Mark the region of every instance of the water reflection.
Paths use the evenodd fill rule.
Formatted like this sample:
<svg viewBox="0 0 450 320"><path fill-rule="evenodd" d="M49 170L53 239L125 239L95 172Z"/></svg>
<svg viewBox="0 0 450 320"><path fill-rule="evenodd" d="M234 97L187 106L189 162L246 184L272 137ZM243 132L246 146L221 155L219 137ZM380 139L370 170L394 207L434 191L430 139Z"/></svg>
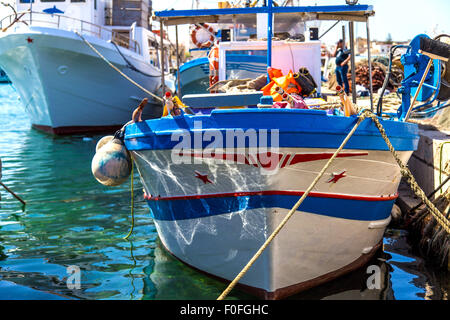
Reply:
<svg viewBox="0 0 450 320"><path fill-rule="evenodd" d="M99 136L82 136L55 138L30 129L30 124L13 89L7 85L0 85L0 157L3 162L3 182L28 202L23 211L20 203L2 190L0 213L0 299L216 299L227 284L204 275L186 266L165 251L158 239L155 227L143 200L142 187L136 172L134 181L136 226L129 242L123 239L130 227L130 181L119 187L107 188L97 183L91 175L90 164ZM413 254L402 233L394 230L385 237L385 251L369 263L379 265L383 275L382 289L369 291L366 285L367 275L365 267L353 273L322 286L294 296L290 299L448 299L449 279L445 273L434 271ZM66 283L69 275L66 268L70 265L78 265L81 270L81 290L68 290ZM254 299L253 297L234 289L229 299Z"/></svg>

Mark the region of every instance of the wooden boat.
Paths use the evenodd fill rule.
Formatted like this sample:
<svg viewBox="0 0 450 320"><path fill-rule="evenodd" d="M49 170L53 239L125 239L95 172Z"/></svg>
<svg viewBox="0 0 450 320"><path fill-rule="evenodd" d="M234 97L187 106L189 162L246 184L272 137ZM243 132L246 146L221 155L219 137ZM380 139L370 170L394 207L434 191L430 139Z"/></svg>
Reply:
<svg viewBox="0 0 450 320"><path fill-rule="evenodd" d="M184 263L198 270L227 281L233 280L302 195L357 121L357 117L330 114L323 110L256 108L262 93L247 94L209 94L186 97L182 100L191 107L208 106L216 109L209 114L184 114L128 124L125 128L125 144L136 164L145 190L145 196L162 243L167 250ZM364 265L380 247L401 178L400 171L378 130L370 119L365 119L326 173L286 225L240 281L238 287L266 299L280 299L335 278ZM192 23L203 19L223 21L241 15L245 19L256 13L267 13L270 26L272 18L297 19L307 14L316 18L366 20L373 13L372 6L360 5L347 6L283 7L274 8L270 7L166 11L154 13L159 20L169 25L182 21ZM407 162L418 143L418 125L397 120L379 118L388 136L403 161ZM276 55L271 56L271 37L268 37L268 65L278 60ZM224 106L245 106L245 108L219 108Z"/></svg>

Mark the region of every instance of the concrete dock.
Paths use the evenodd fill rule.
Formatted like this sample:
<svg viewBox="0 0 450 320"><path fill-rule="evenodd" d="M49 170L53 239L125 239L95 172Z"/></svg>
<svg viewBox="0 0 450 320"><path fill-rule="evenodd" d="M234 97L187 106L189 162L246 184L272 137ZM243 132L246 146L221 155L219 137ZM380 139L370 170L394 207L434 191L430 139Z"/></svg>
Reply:
<svg viewBox="0 0 450 320"><path fill-rule="evenodd" d="M430 120L424 121L416 120L420 126L420 137L418 149L413 154L409 161L408 166L420 187L439 210L448 217L450 205L450 194L449 190L450 180L444 184L436 191L441 184L450 176L450 130L444 120L450 118L450 110L444 110ZM399 188L399 197L396 203L401 210L401 214L395 215L393 211L393 223L406 229L410 232L411 238L425 257L428 257L431 262L450 270L450 236L435 220L423 204L417 207L422 202L416 196L406 182L402 181Z"/></svg>

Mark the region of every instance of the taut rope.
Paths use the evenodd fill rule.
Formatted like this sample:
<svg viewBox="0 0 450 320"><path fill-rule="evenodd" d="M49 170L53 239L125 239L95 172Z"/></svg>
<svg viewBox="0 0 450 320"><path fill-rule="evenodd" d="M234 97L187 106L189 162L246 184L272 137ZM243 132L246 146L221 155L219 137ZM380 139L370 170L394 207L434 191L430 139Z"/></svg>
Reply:
<svg viewBox="0 0 450 320"><path fill-rule="evenodd" d="M412 189L422 200L426 205L439 224L450 234L450 222L434 205L426 196L422 189L418 185L409 169L407 167L401 160L391 143L383 127L379 121L376 115L369 110L364 110L358 118L357 122L333 155L328 161L298 201L291 209L283 220L241 271L216 300L223 300L250 268L267 247L288 221L309 194L314 187L354 133L358 127L365 118L371 118L374 122L380 133L401 170L402 176L406 178Z"/></svg>
<svg viewBox="0 0 450 320"><path fill-rule="evenodd" d="M92 50L103 60L112 68L115 70L126 79L130 82L149 95L155 99L163 103L163 99L156 95L151 92L140 85L125 74L104 57L96 48L79 33L76 30L75 32Z"/></svg>

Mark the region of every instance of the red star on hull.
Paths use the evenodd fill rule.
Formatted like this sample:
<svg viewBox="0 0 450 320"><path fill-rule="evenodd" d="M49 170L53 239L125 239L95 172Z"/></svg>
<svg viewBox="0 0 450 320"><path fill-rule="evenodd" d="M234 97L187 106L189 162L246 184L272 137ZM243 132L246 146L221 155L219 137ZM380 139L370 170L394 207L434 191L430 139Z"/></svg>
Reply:
<svg viewBox="0 0 450 320"><path fill-rule="evenodd" d="M203 181L205 185L206 184L209 183L213 183L208 177L208 175L203 175L197 171L195 171L196 176L195 177Z"/></svg>
<svg viewBox="0 0 450 320"><path fill-rule="evenodd" d="M328 181L326 182L330 183L334 183L338 182L338 180L342 179L340 178L346 177L345 170L340 173L332 173L332 178Z"/></svg>

